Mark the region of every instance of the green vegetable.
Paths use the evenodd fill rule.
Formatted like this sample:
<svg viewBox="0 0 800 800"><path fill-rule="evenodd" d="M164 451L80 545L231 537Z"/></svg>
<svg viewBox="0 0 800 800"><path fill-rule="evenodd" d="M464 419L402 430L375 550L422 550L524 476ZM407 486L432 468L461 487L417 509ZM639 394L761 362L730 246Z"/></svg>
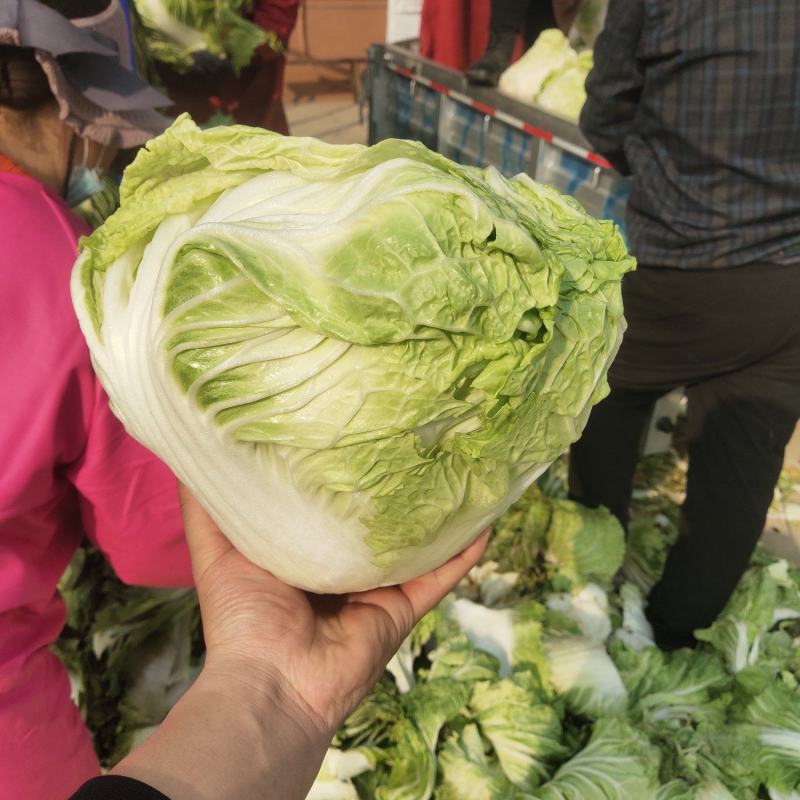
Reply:
<svg viewBox="0 0 800 800"><path fill-rule="evenodd" d="M414 662L420 655L423 649L433 638L438 628L443 625L442 616L438 609L434 609L422 618L402 644L387 666L387 670L393 675L400 694L408 691L415 685Z"/></svg>
<svg viewBox="0 0 800 800"><path fill-rule="evenodd" d="M476 725L466 725L458 738L451 738L444 745L438 758L442 772L442 782L435 795L436 800L531 800L531 796L518 790L506 777L495 760L487 754L480 734Z"/></svg>
<svg viewBox="0 0 800 800"><path fill-rule="evenodd" d="M572 200L523 176L507 180L494 171L460 166L416 143L388 140L371 147L330 145L237 126L200 130L184 116L139 154L122 181L120 209L83 244L72 282L75 307L101 380L126 428L164 460L200 500L239 550L289 583L314 591L343 592L403 581L433 568L463 548L578 437L591 408L606 392L605 372L622 336L621 275L634 266L613 223L593 220ZM608 574L611 559L596 553L588 571Z"/></svg>
<svg viewBox="0 0 800 800"><path fill-rule="evenodd" d="M491 654L472 645L467 636L460 634L447 639L438 646L430 655L431 665L428 677L432 680L441 679L449 679L466 683L481 681L489 681L497 679L500 666L498 659Z"/></svg>
<svg viewBox="0 0 800 800"><path fill-rule="evenodd" d="M100 552L89 548L80 548L58 586L67 606L67 623L54 649L69 669L74 699L93 734L95 748L103 766L112 765L149 735L193 682L202 665L202 636L197 598L194 591L175 589L149 589L124 585L116 578Z"/></svg>
<svg viewBox="0 0 800 800"><path fill-rule="evenodd" d="M655 796L655 800L694 800L695 792L685 781L679 780L672 780L667 783L662 784L658 789Z"/></svg>
<svg viewBox="0 0 800 800"><path fill-rule="evenodd" d="M560 767L552 780L537 791L535 800L655 800L657 788L658 752L648 742L645 736L634 729L622 719L610 717L598 721L588 745L580 752Z"/></svg>
<svg viewBox="0 0 800 800"><path fill-rule="evenodd" d="M544 679L547 673L547 664L542 643L543 622L547 613L546 608L536 601L521 601L514 608L490 609L465 599L445 600L447 612L474 646L494 656L499 661L499 675L506 678L513 671L534 671Z"/></svg>
<svg viewBox="0 0 800 800"><path fill-rule="evenodd" d="M492 745L504 774L515 785L524 790L532 790L551 776L554 767L567 753L560 740L561 734L560 720L552 706L541 702L541 698L527 687L520 685L508 678L492 683L486 682L478 683L473 690L469 706L483 734Z"/></svg>
<svg viewBox="0 0 800 800"><path fill-rule="evenodd" d="M575 62L578 56L570 46L566 37L559 29L553 28L542 31L531 48L524 53L517 61L504 71L500 78L498 86L501 92L522 101L531 103L539 94L548 77L552 72Z"/></svg>
<svg viewBox="0 0 800 800"><path fill-rule="evenodd" d="M758 663L764 638L767 632L782 621L800 619L800 589L792 578L787 561L778 561L767 566L751 568L745 575L720 616L710 628L694 632L697 638L708 642L725 657L731 670L736 673Z"/></svg>
<svg viewBox="0 0 800 800"><path fill-rule="evenodd" d="M622 625L616 630L614 635L615 639L622 641L629 649L638 651L655 646L652 627L645 615L645 598L634 583L625 583L620 587L619 596L622 607Z"/></svg>
<svg viewBox="0 0 800 800"><path fill-rule="evenodd" d="M542 32L529 50L517 61L505 70L499 81L500 91L520 101L536 105L550 112L576 122L586 98L585 82L593 64L593 52L589 49L577 53L570 45L566 36L559 29L547 29Z"/></svg>
<svg viewBox="0 0 800 800"><path fill-rule="evenodd" d="M658 524L658 520L647 517L633 520L629 526L623 569L624 575L644 593L648 593L663 571L668 551L678 532L670 530L669 521L664 519L664 524Z"/></svg>
<svg viewBox="0 0 800 800"><path fill-rule="evenodd" d="M574 622L585 637L598 644L604 644L612 631L612 623L609 614L608 598L604 590L598 585L590 583L581 588L570 593L554 594L549 596L546 601L548 608L563 614Z"/></svg>
<svg viewBox="0 0 800 800"><path fill-rule="evenodd" d="M370 748L355 748L345 752L337 748L329 748L326 754L317 777L305 800L360 800L352 779L366 772L374 770L381 757L381 751Z"/></svg>
<svg viewBox="0 0 800 800"><path fill-rule="evenodd" d="M732 688L732 679L718 656L708 653L693 653L687 650L665 653L653 646L639 652L616 646L611 652L630 697L630 717L638 722L669 725L682 721L724 723L725 707L730 699L726 693ZM718 698L722 699L722 704L716 703Z"/></svg>
<svg viewBox="0 0 800 800"><path fill-rule="evenodd" d="M785 793L800 792L800 690L787 686L782 681L774 681L768 688L756 695L738 715L744 727L754 734L760 746L756 755L758 773L764 784L772 790Z"/></svg>
<svg viewBox="0 0 800 800"><path fill-rule="evenodd" d="M536 104L544 109L573 121L577 122L586 99L585 83L592 66L592 50L587 50L579 54L575 61L551 73L548 77L542 89L536 98Z"/></svg>
<svg viewBox="0 0 800 800"><path fill-rule="evenodd" d="M624 556L624 533L618 520L605 508L590 509L568 500L552 500L552 513L547 534L547 546L545 557L557 575L565 578L574 585L581 585L592 580L602 584L609 584L622 565Z"/></svg>
<svg viewBox="0 0 800 800"><path fill-rule="evenodd" d="M607 12L608 0L583 0L580 5L574 25L574 30L583 42L590 46L594 46L595 40L603 29Z"/></svg>
<svg viewBox="0 0 800 800"><path fill-rule="evenodd" d="M281 50L282 46L274 33L267 33L241 15L251 6L251 0L133 0L141 18L148 47L154 59L172 65L178 72L185 72L193 66L193 54L205 51L220 59L229 60L236 71L250 64L256 48L266 43L276 50Z"/></svg>
<svg viewBox="0 0 800 800"><path fill-rule="evenodd" d="M694 795L694 800L736 800L736 798L728 791L724 785L716 781L710 783L706 783L698 787Z"/></svg>
<svg viewBox="0 0 800 800"><path fill-rule="evenodd" d="M459 714L466 705L469 697L468 685L442 680L419 684L402 699L406 714L398 723L393 736L395 747L387 754L392 766L385 783L381 785L376 794L376 800L400 800L430 797L435 784L436 774L436 753L439 734L444 725Z"/></svg>
<svg viewBox="0 0 800 800"><path fill-rule="evenodd" d="M550 637L544 642L550 680L559 694L563 696L568 707L576 713L596 718L624 713L628 701L626 689L614 664L603 645L581 636Z"/></svg>

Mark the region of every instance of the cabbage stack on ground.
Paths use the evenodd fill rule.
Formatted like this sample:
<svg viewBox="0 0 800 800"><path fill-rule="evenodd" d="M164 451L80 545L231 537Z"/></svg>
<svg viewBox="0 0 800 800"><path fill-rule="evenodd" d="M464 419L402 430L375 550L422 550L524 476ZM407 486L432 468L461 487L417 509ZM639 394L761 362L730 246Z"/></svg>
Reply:
<svg viewBox="0 0 800 800"><path fill-rule="evenodd" d="M522 175L508 181L497 172L458 165L416 143L388 139L372 147L331 145L238 126L200 131L186 115L144 149L124 175L120 209L84 243L71 283L74 303L95 364L115 411L132 434L162 458L191 489L239 551L288 582L315 592L345 592L404 581L437 566L467 545L579 436L593 404L607 393L605 374L623 333L620 277L634 265L614 224L593 219L574 201Z"/></svg>

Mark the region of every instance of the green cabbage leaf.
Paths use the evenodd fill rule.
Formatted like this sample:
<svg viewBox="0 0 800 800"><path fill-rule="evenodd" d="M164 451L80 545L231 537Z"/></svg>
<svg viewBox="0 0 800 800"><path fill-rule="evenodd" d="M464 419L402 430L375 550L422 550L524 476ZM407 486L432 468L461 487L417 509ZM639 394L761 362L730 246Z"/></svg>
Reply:
<svg viewBox="0 0 800 800"><path fill-rule="evenodd" d="M121 182L121 207L83 245L72 276L73 301L96 368L117 414L132 434L163 459L199 499L239 551L291 584L318 592L345 592L398 583L429 571L462 549L579 436L593 404L607 393L605 374L624 330L619 278L634 265L614 224L593 219L574 201L522 175L508 181L495 171L460 166L416 143L388 139L372 147L331 145L239 126L199 130L186 115L140 152Z"/></svg>

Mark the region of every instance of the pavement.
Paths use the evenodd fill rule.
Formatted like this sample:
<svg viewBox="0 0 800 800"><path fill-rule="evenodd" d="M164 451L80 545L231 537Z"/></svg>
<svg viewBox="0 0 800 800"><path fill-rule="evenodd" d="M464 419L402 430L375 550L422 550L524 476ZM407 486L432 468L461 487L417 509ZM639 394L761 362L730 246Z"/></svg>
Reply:
<svg viewBox="0 0 800 800"><path fill-rule="evenodd" d="M286 112L291 134L295 136L311 136L333 144L367 143L367 110L365 106L361 117L360 108L351 93L337 96L325 96L313 98L298 97L292 101L286 103Z"/></svg>

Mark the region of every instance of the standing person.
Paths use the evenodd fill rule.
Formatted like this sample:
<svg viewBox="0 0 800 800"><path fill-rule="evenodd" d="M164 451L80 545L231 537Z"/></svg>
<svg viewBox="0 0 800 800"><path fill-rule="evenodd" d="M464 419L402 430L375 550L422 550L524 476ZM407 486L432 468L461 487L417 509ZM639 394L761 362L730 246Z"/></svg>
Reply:
<svg viewBox="0 0 800 800"><path fill-rule="evenodd" d="M582 439L573 447L570 460L571 496L590 505L604 504L626 525L632 478L644 429L658 397L683 385L688 399L688 476L679 537L669 554L664 574L651 591L647 613L659 644L667 649L694 643L693 630L712 624L740 579L761 533L788 442L800 414L800 5L770 1L729 0L722 2L611 0L605 28L597 42L580 125L595 149L634 180L626 214L630 247L640 268L623 280L623 295L629 327L609 375L611 395L594 409Z"/></svg>
<svg viewBox="0 0 800 800"><path fill-rule="evenodd" d="M134 147L164 129L168 120L153 109L167 100L132 73L126 20L116 1L58 0L63 11L93 15L70 20L35 0L1 0L0 5L0 384L3 398L0 416L0 687L0 799L48 800L64 797L100 770L90 736L72 702L67 671L50 649L65 622L65 607L55 587L85 535L106 554L121 579L134 584L191 586L190 562L184 541L175 481L164 465L129 437L110 411L72 309L69 286L78 237L89 232L70 212L63 197L82 198L119 146Z"/></svg>
<svg viewBox="0 0 800 800"><path fill-rule="evenodd" d="M491 0L488 46L482 56L466 70L468 82L480 85L496 86L502 73L510 65L518 37L522 34L525 50L529 48L544 29L559 27L565 34L570 30L579 10L581 0Z"/></svg>

